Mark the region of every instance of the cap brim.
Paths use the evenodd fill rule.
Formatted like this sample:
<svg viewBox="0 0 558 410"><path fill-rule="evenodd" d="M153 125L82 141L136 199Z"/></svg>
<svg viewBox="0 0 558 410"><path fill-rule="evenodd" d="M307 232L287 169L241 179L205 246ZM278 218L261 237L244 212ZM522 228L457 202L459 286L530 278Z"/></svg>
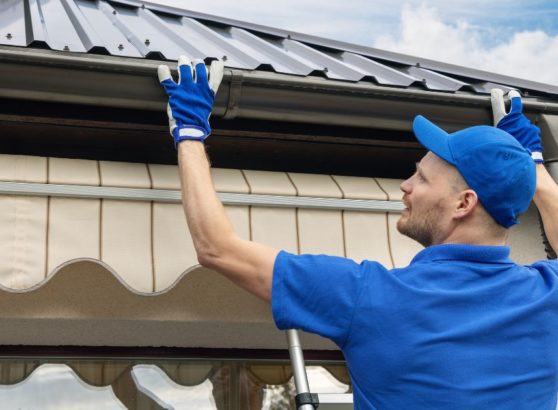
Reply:
<svg viewBox="0 0 558 410"><path fill-rule="evenodd" d="M445 131L431 122L421 115L417 115L413 122L413 130L417 138L422 145L435 154L452 164L455 162L451 153L449 146L449 134Z"/></svg>

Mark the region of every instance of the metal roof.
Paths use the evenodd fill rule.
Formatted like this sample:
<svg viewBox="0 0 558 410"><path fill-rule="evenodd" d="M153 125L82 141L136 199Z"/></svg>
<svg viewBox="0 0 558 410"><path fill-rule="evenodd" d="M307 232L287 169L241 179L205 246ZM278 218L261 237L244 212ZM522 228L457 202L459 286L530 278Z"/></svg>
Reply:
<svg viewBox="0 0 558 410"><path fill-rule="evenodd" d="M0 44L4 45L35 48L48 48L59 51L86 53L160 60L177 60L180 54L202 59L223 58L227 67L236 69L268 71L299 76L320 76L335 80L376 83L388 87L416 87L434 91L450 92L465 91L477 94L487 94L494 85L506 90L512 88L547 96L558 96L558 87L375 49L203 14L134 0L7 0L0 3Z"/></svg>

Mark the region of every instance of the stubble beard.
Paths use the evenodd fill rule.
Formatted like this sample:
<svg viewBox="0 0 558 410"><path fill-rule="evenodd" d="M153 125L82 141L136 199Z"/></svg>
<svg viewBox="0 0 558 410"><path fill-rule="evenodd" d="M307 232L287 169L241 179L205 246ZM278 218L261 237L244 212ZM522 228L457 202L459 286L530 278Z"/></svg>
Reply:
<svg viewBox="0 0 558 410"><path fill-rule="evenodd" d="M431 246L434 242L435 233L437 232L437 222L440 216L440 212L441 210L439 206L430 207L423 215L413 215L409 212L407 216L402 216L397 222L397 230L402 234L420 243L422 246L427 247Z"/></svg>

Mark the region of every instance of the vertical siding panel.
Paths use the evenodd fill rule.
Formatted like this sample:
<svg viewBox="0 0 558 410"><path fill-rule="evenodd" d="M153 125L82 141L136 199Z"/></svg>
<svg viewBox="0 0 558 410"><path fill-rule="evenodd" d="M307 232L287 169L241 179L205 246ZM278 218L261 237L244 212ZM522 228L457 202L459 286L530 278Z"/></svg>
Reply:
<svg viewBox="0 0 558 410"><path fill-rule="evenodd" d="M340 256L345 256L344 246L342 212L333 210L322 210L298 209L298 229L300 249L300 253L308 253L317 254L322 253ZM299 196L342 198L342 193L333 179L327 175L317 175L311 174L289 173L288 175L295 186Z"/></svg>
<svg viewBox="0 0 558 410"><path fill-rule="evenodd" d="M187 225L182 204L154 203L153 216L153 250L155 277L155 291L159 291L167 288L187 269L199 263ZM154 189L161 189L180 190L180 183L177 166L148 164Z"/></svg>
<svg viewBox="0 0 558 410"><path fill-rule="evenodd" d="M0 267L0 284L10 288L28 288L43 280L46 275L46 241L47 219L47 198L16 196L2 196L0 201L0 253L2 260Z"/></svg>
<svg viewBox="0 0 558 410"><path fill-rule="evenodd" d="M74 258L100 258L100 239L99 235L100 217L100 200L96 199L62 198L50 198L49 217L48 260L48 273L63 263ZM72 184L94 186L100 185L98 170L98 165L97 161L56 158L49 158L49 183L56 184Z"/></svg>
<svg viewBox="0 0 558 410"><path fill-rule="evenodd" d="M344 211L344 223L346 247L347 257L359 262L363 260L368 260L377 261L387 268L392 268L392 263L390 255L387 225L387 213L380 213Z"/></svg>
<svg viewBox="0 0 558 410"><path fill-rule="evenodd" d="M300 253L303 254L307 253L312 254L327 254L339 256L344 256L342 218L341 211L298 209L298 224L300 247Z"/></svg>
<svg viewBox="0 0 558 410"><path fill-rule="evenodd" d="M112 267L130 286L140 291L149 292L153 290L151 219L151 203L114 200L102 200L102 227L101 250L102 260ZM124 163L100 161L101 186L143 188L150 188L150 178L145 164Z"/></svg>
<svg viewBox="0 0 558 410"><path fill-rule="evenodd" d="M346 256L359 262L365 259L376 261L388 268L392 267L387 226L387 213L344 211L343 216L346 250ZM388 200L387 195L373 178L340 176L333 176L343 193L344 198L351 199L376 200Z"/></svg>
<svg viewBox="0 0 558 410"><path fill-rule="evenodd" d="M48 199L39 197L15 196L0 196L0 254L2 258L0 265L0 284L12 288L27 288L43 280L46 274L46 250L47 216ZM22 182L45 183L47 179L47 158L40 157L0 154L0 180Z"/></svg>
<svg viewBox="0 0 558 410"><path fill-rule="evenodd" d="M252 207L250 212L251 232L253 241L258 242L294 253L298 253L298 246L296 218L296 210L285 208ZM243 173L250 187L251 193L258 194L292 196L296 196L296 190L285 173L277 172L244 170Z"/></svg>

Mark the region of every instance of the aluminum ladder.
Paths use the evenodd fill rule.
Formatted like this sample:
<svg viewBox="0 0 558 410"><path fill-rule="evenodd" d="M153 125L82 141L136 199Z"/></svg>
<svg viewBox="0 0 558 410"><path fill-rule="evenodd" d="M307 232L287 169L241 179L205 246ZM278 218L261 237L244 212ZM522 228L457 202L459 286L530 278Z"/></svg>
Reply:
<svg viewBox="0 0 558 410"><path fill-rule="evenodd" d="M302 348L297 330L291 329L286 331L290 357L296 389L295 401L297 410L313 410L318 408L321 410L353 410L353 394L323 393L310 393Z"/></svg>

